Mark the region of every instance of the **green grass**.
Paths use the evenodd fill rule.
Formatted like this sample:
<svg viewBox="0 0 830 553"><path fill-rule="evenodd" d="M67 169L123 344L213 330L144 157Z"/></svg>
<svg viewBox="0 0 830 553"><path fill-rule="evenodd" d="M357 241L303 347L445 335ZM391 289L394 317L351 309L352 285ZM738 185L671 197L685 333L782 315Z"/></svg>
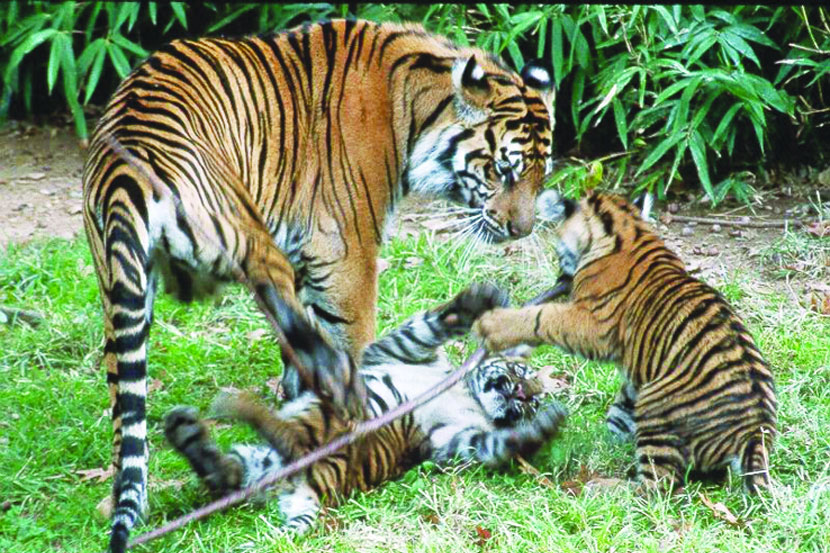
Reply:
<svg viewBox="0 0 830 553"><path fill-rule="evenodd" d="M548 347L537 350L532 362L567 375L571 386L559 394L572 413L560 437L531 461L556 484L550 488L514 467L501 474L478 467L444 470L423 466L371 493L354 497L324 515L323 522L307 538L292 543L279 534L277 505L245 505L214 516L136 550L165 552L240 551L407 551L706 552L829 551L830 532L830 320L800 310L786 293L759 295L739 275L722 284L755 335L777 376L781 435L771 460L775 492L760 498L745 498L736 480L726 485L692 483L677 497L643 499L622 488L605 495L572 497L557 485L577 477L581 469L622 479L633 466L633 446L611 442L604 427L604 414L620 382L612 366L578 360ZM102 333L97 285L87 244L81 239L71 243L54 240L0 252L0 303L42 311L48 320L38 328L0 324L0 499L9 509L0 513L0 549L7 552L104 551L109 523L96 514L95 505L110 492L111 482L83 481L76 471L108 466L111 434L104 372L100 366ZM164 412L184 402L205 408L221 387L232 386L269 394L266 382L280 373L278 349L267 336L257 340L252 331L267 328L245 291L235 286L218 302L184 306L162 296L157 302L150 347L150 376L158 381L150 394L148 412L151 452L149 529L204 504L206 496L182 460L164 445L161 424ZM446 300L474 279L492 279L511 290L515 301L528 299L552 280L553 270L522 252L505 255L503 246L461 262L460 255L424 236L392 241L382 252L389 263L380 280L379 331L387 330L417 311ZM724 504L747 525L741 529L719 519L702 503L699 493ZM222 427L216 431L222 444L253 437L246 429ZM491 539L480 540L476 527L490 531ZM413 257L424 261L411 268Z"/></svg>

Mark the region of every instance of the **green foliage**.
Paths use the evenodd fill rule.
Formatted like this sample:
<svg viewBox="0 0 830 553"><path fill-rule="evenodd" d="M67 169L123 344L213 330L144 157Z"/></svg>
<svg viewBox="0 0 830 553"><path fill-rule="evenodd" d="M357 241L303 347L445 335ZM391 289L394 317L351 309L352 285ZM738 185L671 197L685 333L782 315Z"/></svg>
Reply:
<svg viewBox="0 0 830 553"><path fill-rule="evenodd" d="M73 115L79 137L86 138L87 130L82 105L103 102L131 67L163 43L180 36L239 35L277 31L303 22L333 17L355 17L383 21L416 21L462 45L474 45L503 56L518 68L531 58L541 58L550 63L558 89L557 136L560 146L573 144L583 156L614 156L607 170L615 185L632 182L638 190L652 189L662 196L677 181L698 183L715 204L726 197L749 198L752 192L742 175L769 161L771 155L787 159L779 146L788 144L821 154L830 118L825 97L830 67L830 19L827 8L748 6L585 5L491 4L224 4L68 2L58 4L14 1L0 4L0 74L3 78L0 117L7 116L15 99L28 113L33 111L33 97L59 91Z"/></svg>

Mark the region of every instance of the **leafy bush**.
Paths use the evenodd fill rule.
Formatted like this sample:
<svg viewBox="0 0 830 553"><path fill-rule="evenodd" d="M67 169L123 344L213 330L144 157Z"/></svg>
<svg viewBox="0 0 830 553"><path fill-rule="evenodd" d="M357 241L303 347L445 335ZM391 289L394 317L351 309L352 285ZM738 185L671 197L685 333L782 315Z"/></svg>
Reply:
<svg viewBox="0 0 830 553"><path fill-rule="evenodd" d="M743 175L773 161L793 161L792 154L823 156L830 116L825 97L830 66L830 31L826 8L739 6L724 8L697 6L649 6L458 4L206 4L25 3L0 4L0 67L3 80L0 118L12 111L33 112L33 98L52 93L57 83L82 139L88 134L82 105L103 103L130 67L165 42L180 36L233 35L268 32L327 17L350 16L379 20L415 20L463 45L473 44L506 57L517 68L531 58L545 58L552 68L559 93L557 108L557 139L561 154L569 150L578 156L575 164L565 160L557 181L595 174L596 164L581 161L587 157L603 166L615 185L625 183L663 195L676 181L698 183L714 203L728 196L748 200L752 191Z"/></svg>

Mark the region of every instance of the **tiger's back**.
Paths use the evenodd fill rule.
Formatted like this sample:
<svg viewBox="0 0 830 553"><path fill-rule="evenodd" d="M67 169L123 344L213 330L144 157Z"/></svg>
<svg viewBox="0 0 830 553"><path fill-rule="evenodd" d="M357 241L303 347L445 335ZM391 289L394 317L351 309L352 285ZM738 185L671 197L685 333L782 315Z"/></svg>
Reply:
<svg viewBox="0 0 830 553"><path fill-rule="evenodd" d="M773 375L748 331L727 301L710 286L688 275L682 262L622 198L594 191L578 203L559 198L539 200L550 220L558 222L556 244L562 272L571 280L571 302L484 315L479 330L494 350L519 342L552 343L589 358L614 361L620 365L626 381L609 411L608 426L615 434L636 437L640 478L650 481L665 479L678 483L690 466L705 473L731 463L743 476L748 491L767 484L768 454L775 435L777 407Z"/></svg>

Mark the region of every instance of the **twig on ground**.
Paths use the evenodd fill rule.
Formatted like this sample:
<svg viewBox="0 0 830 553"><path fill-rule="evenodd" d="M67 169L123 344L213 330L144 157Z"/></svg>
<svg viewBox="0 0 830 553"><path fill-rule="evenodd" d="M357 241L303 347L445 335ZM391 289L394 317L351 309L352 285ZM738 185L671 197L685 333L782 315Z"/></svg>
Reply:
<svg viewBox="0 0 830 553"><path fill-rule="evenodd" d="M661 217L660 221L667 224L675 222L693 222L701 224L716 224L728 226L764 228L783 228L787 226L801 226L805 223L795 219L781 219L757 221L750 220L746 217L739 219L730 219L714 217L685 216L668 214Z"/></svg>
<svg viewBox="0 0 830 553"><path fill-rule="evenodd" d="M45 317L41 313L34 311L10 307L0 305L0 313L5 316L0 319L0 322L4 322L8 324L12 324L18 320L26 323L34 327L37 326L45 320Z"/></svg>

